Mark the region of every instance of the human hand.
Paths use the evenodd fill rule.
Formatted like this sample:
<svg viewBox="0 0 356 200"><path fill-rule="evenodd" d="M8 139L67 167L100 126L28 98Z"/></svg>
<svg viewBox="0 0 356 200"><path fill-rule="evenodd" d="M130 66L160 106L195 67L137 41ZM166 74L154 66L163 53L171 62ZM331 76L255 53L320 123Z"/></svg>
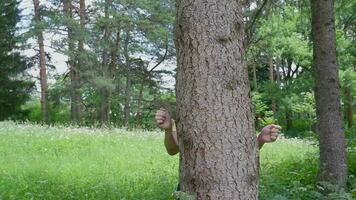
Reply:
<svg viewBox="0 0 356 200"><path fill-rule="evenodd" d="M155 117L156 123L159 128L165 129L168 130L166 129L171 129L172 127L172 122L170 114L163 108L161 108L161 109L157 111Z"/></svg>
<svg viewBox="0 0 356 200"><path fill-rule="evenodd" d="M266 143L270 143L276 141L276 139L277 139L281 129L282 129L281 126L276 125L272 124L264 127L261 131L261 132L258 137L258 142L261 144Z"/></svg>

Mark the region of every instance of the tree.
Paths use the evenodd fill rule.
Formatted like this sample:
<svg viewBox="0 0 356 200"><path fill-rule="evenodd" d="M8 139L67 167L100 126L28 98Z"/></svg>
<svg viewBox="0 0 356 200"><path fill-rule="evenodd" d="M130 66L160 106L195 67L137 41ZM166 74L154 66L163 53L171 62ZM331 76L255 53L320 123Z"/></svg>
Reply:
<svg viewBox="0 0 356 200"><path fill-rule="evenodd" d="M30 93L33 86L32 82L24 80L25 77L23 75L28 66L26 64L23 57L16 51L16 44L18 40L15 34L16 30L16 23L20 20L19 15L18 2L15 0L5 0L0 2L0 72L0 120L13 119L23 119L26 113L20 108L29 98Z"/></svg>
<svg viewBox="0 0 356 200"><path fill-rule="evenodd" d="M254 126L254 120L251 112L250 89L246 65L243 60L244 56L243 41L244 37L241 1L223 1L182 0L177 2L177 22L175 32L175 40L177 52L177 62L178 66L177 73L177 124L180 153L180 181L182 191L195 196L199 199L257 199L258 177L258 162L257 145Z"/></svg>
<svg viewBox="0 0 356 200"><path fill-rule="evenodd" d="M341 107L340 102L339 81L338 74L338 66L336 52L336 43L334 19L333 2L332 0L311 0L312 18L312 30L314 58L315 88L316 106L318 127L317 131L320 137L320 176L321 180L335 183L342 187L346 185L347 172L345 138L342 127L342 120L340 111Z"/></svg>
<svg viewBox="0 0 356 200"><path fill-rule="evenodd" d="M75 33L77 36L79 31L75 31L75 27L76 23L74 23L73 16L73 7L72 0L63 0L63 12L65 16L65 23L67 30L68 52L68 63L70 72L71 88L70 90L71 94L71 121L75 123L79 123L81 119L81 111L80 107L81 102L80 83L80 66L78 61L78 56L75 49ZM84 25L85 21L83 19L83 8L83 3L81 0L80 5L80 26L82 30L79 30L84 32ZM83 41L81 37L77 48L84 51L83 45Z"/></svg>
<svg viewBox="0 0 356 200"><path fill-rule="evenodd" d="M46 123L50 123L50 116L48 98L48 90L47 75L46 62L46 58L44 46L43 30L43 26L41 16L41 12L40 1L38 0L33 0L35 14L34 17L35 29L39 51L39 62L40 74L41 96L41 103L42 121Z"/></svg>
<svg viewBox="0 0 356 200"><path fill-rule="evenodd" d="M352 128L353 124L354 109L354 105L356 90L355 91L356 75L356 14L354 11L356 7L356 2L342 0L335 3L336 17L337 40L337 49L339 65L341 73L341 82L341 86L343 90L342 100L344 104L344 119L346 123L347 121L348 128Z"/></svg>

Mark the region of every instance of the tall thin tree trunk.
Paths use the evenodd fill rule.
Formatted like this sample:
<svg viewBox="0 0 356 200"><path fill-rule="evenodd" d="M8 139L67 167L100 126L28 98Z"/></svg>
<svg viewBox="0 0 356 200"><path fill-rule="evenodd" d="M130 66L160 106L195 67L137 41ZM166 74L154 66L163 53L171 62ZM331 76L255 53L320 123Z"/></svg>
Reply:
<svg viewBox="0 0 356 200"><path fill-rule="evenodd" d="M178 115L177 119L178 137L180 153L180 175L181 191L193 195L199 200L215 199L240 200L253 200L258 199L258 151L255 133L253 116L251 110L250 91L247 67L243 61L244 53L243 44L244 32L241 1L230 1L226 0L214 1L192 0L179 0L177 4L177 23L175 29L175 40L177 52L177 107Z"/></svg>
<svg viewBox="0 0 356 200"><path fill-rule="evenodd" d="M116 73L118 72L117 67L117 59L120 55L119 54L120 42L121 38L120 34L120 30L118 30L116 36L115 48L111 49L111 60L109 72L110 80L114 82L115 82L115 78L118 74ZM111 119L111 103L112 96L114 92L113 90L109 90L108 93L108 120L110 123Z"/></svg>
<svg viewBox="0 0 356 200"><path fill-rule="evenodd" d="M126 67L125 72L126 70L126 78L125 95L124 114L124 125L127 126L129 125L130 115L131 110L130 106L131 98L131 87L132 83L131 76L131 67L129 54L129 50L128 48L130 40L130 30L126 30L126 32L124 44L124 54Z"/></svg>
<svg viewBox="0 0 356 200"><path fill-rule="evenodd" d="M48 86L47 79L46 64L45 55L44 44L43 31L41 30L37 30L37 40L39 48L39 59L40 75L41 95L41 103L42 121L48 124L50 123L50 116L48 98ZM41 22L41 15L40 4L39 0L33 0L34 6L35 15L34 16L34 20L36 24L40 24Z"/></svg>
<svg viewBox="0 0 356 200"><path fill-rule="evenodd" d="M81 111L80 106L81 102L80 85L79 80L80 82L79 71L79 66L76 61L76 55L74 35L73 28L70 22L67 25L68 39L69 59L68 61L70 69L71 87L71 119L73 123L80 123L80 119ZM73 19L73 8L72 1L70 0L64 0L64 11L66 15L67 18L71 20Z"/></svg>
<svg viewBox="0 0 356 200"><path fill-rule="evenodd" d="M288 131L292 129L293 128L293 124L291 116L291 114L290 110L287 109L285 112L286 122L286 130Z"/></svg>
<svg viewBox="0 0 356 200"><path fill-rule="evenodd" d="M138 126L141 126L142 120L142 107L143 95L144 83L141 83L139 90L139 93L137 105L136 121L136 122Z"/></svg>
<svg viewBox="0 0 356 200"><path fill-rule="evenodd" d="M109 117L109 89L105 86L101 87L100 91L101 95L100 110L100 122L103 123L108 123ZM110 74L109 76L110 71L109 66L109 51L108 46L110 46L106 44L103 49L102 62L102 67L103 77L108 80L110 80ZM111 33L111 31L109 25L110 24L106 24L104 28L104 32L103 41L108 44ZM106 22L104 23L108 23L109 17L109 8L111 8L112 4L112 0L105 0L105 16Z"/></svg>
<svg viewBox="0 0 356 200"><path fill-rule="evenodd" d="M348 102L347 107L347 116L348 128L352 128L353 126L353 111L352 107L353 97L351 93L351 88L348 88L347 99Z"/></svg>
<svg viewBox="0 0 356 200"><path fill-rule="evenodd" d="M345 82L346 84L344 88L345 101L344 104L344 117L345 121L347 121L348 128L352 128L353 124L353 111L352 107L353 97L351 92L352 86L348 84L352 83L351 82L347 76Z"/></svg>
<svg viewBox="0 0 356 200"><path fill-rule="evenodd" d="M276 71L275 72L276 76L276 80L277 86L279 86L281 79L280 81L280 76L279 67L277 63L276 65Z"/></svg>
<svg viewBox="0 0 356 200"><path fill-rule="evenodd" d="M269 60L269 75L270 81L273 85L275 83L274 76L274 70L273 59L272 56ZM272 96L272 101L271 106L273 114L276 115L276 102L273 95Z"/></svg>
<svg viewBox="0 0 356 200"><path fill-rule="evenodd" d="M127 126L129 125L130 115L131 110L130 106L131 100L131 88L132 82L131 77L132 76L128 75L126 77L125 95L124 114L124 125Z"/></svg>
<svg viewBox="0 0 356 200"><path fill-rule="evenodd" d="M72 119L74 120L75 118L75 122L80 123L82 119L82 109L83 111L82 102L81 83L81 69L85 63L86 56L84 47L85 37L81 36L78 41L78 51L76 54L77 65L76 66L76 73L73 74L74 86L75 86L74 95L74 102L75 102L73 110L76 112L76 116L73 115ZM79 11L80 21L81 33L84 34L85 30L85 20L86 22L85 15L85 11L86 7L85 0L80 0L79 5L80 3Z"/></svg>
<svg viewBox="0 0 356 200"><path fill-rule="evenodd" d="M342 126L342 119L340 110L341 106L340 103L338 69L336 50L336 45L334 19L333 2L332 0L311 0L312 18L312 28L314 47L314 67L316 88L315 89L318 130L320 137L320 179L324 181L330 181L344 187L346 183L347 168L345 142L345 138Z"/></svg>
<svg viewBox="0 0 356 200"><path fill-rule="evenodd" d="M254 60L252 65L253 67L253 78L254 90L257 91L258 89L257 84L257 80L256 65L257 65L255 61Z"/></svg>

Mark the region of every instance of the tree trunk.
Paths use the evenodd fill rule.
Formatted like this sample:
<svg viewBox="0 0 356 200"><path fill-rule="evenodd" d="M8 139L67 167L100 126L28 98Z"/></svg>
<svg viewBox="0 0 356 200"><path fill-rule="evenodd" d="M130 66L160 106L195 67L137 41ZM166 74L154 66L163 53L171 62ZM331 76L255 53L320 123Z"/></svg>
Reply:
<svg viewBox="0 0 356 200"><path fill-rule="evenodd" d="M124 44L124 53L126 69L125 68L126 74L126 78L125 95L124 114L124 125L127 126L129 125L130 115L131 110L130 106L131 98L131 87L132 83L131 78L131 67L129 54L129 50L128 48L130 40L130 31L128 30L126 30L126 34Z"/></svg>
<svg viewBox="0 0 356 200"><path fill-rule="evenodd" d="M274 84L275 80L274 79L274 70L273 59L272 56L269 60L269 76L271 84ZM272 111L275 117L276 113L276 102L273 95L271 95L272 99L271 106Z"/></svg>
<svg viewBox="0 0 356 200"><path fill-rule="evenodd" d="M100 92L101 96L100 109L100 122L103 123L108 123L109 117L109 89L105 86L100 88ZM108 45L104 45L103 49L102 62L102 72L103 77L107 80L112 80L110 79L109 70L109 52ZM111 8L112 4L112 0L105 0L105 12L106 24L104 28L104 32L103 39L104 43L108 43L110 38L111 32L109 25L107 24L109 19L109 8Z"/></svg>
<svg viewBox="0 0 356 200"><path fill-rule="evenodd" d="M141 83L139 90L139 93L137 105L136 121L136 122L139 127L141 127L142 119L142 107L143 95L144 83Z"/></svg>
<svg viewBox="0 0 356 200"><path fill-rule="evenodd" d="M347 122L348 128L352 128L353 124L353 112L352 107L353 97L351 93L352 86L347 84L350 84L351 82L348 77L346 77L345 82L346 84L344 90L345 97L344 108L344 118Z"/></svg>
<svg viewBox="0 0 356 200"><path fill-rule="evenodd" d="M125 96L124 113L124 125L127 126L129 125L130 115L131 110L130 106L131 98L131 87L132 83L130 75L127 75L126 80Z"/></svg>
<svg viewBox="0 0 356 200"><path fill-rule="evenodd" d="M320 179L323 181L331 181L341 186L345 186L347 174L347 168L345 142L345 138L342 127L341 107L340 103L338 69L336 50L333 4L333 0L311 0L312 16L312 28L314 47L314 71L316 88L315 89L318 130L320 137Z"/></svg>
<svg viewBox="0 0 356 200"><path fill-rule="evenodd" d="M348 128L352 128L353 126L353 111L352 107L353 97L351 93L351 89L349 86L348 90L346 98L347 98L347 116Z"/></svg>
<svg viewBox="0 0 356 200"><path fill-rule="evenodd" d="M79 66L76 61L76 57L75 44L73 28L70 22L67 25L68 39L68 43L69 54L68 56L69 58L68 62L70 67L71 89L71 119L73 123L80 123L80 119L81 111L80 106L81 102L80 85L79 80L80 82L79 71ZM73 12L72 14L73 8L72 1L70 0L64 0L64 12L67 18L72 20L73 18Z"/></svg>
<svg viewBox="0 0 356 200"><path fill-rule="evenodd" d="M41 95L41 103L42 121L49 125L50 122L49 104L48 101L48 86L47 79L46 64L45 55L44 44L43 31L41 30L37 30L37 40L39 48L39 59L40 75ZM34 16L34 20L36 24L40 24L41 22L41 15L40 4L39 0L33 0L34 6L35 15Z"/></svg>
<svg viewBox="0 0 356 200"><path fill-rule="evenodd" d="M76 55L77 63L78 63L76 67L77 70L73 77L75 89L74 92L75 97L74 100L75 102L73 110L75 110L77 114L76 114L75 119L73 114L72 120L76 119L76 122L79 123L81 122L83 106L82 108L82 95L80 90L81 88L81 77L80 72L81 74L81 69L85 64L85 60L87 57L82 55L86 55L85 53L84 44L85 40L83 36L81 36L78 41L78 51ZM79 10L80 20L81 33L84 34L85 30L85 20L86 22L85 15L85 11L86 7L85 0L80 0L80 6Z"/></svg>
<svg viewBox="0 0 356 200"><path fill-rule="evenodd" d="M109 72L110 79L114 82L115 82L115 78L118 74L116 73L118 72L117 67L117 59L120 55L119 56L120 42L121 38L120 34L120 30L118 30L116 35L116 39L115 46L111 51L111 60ZM111 110L111 102L112 96L114 92L113 90L110 90L108 94L108 114L109 112L108 119L109 123L111 120L111 114L110 116ZM119 96L119 93L118 94Z"/></svg>
<svg viewBox="0 0 356 200"><path fill-rule="evenodd" d="M244 32L241 1L227 1L179 0L177 4L177 23L175 29L175 41L177 52L177 117L178 138L180 153L180 176L181 190L188 194L195 195L198 200L218 199L251 200L258 199L258 151L254 125L254 120L251 110L250 91L247 67L243 60L244 53L243 44Z"/></svg>
<svg viewBox="0 0 356 200"><path fill-rule="evenodd" d="M285 112L286 122L286 131L292 130L293 126L293 124L291 116L291 112L287 107Z"/></svg>
<svg viewBox="0 0 356 200"><path fill-rule="evenodd" d="M257 65L255 61L254 60L252 65L253 67L253 78L254 90L257 91L258 91L257 83L257 79L256 66Z"/></svg>

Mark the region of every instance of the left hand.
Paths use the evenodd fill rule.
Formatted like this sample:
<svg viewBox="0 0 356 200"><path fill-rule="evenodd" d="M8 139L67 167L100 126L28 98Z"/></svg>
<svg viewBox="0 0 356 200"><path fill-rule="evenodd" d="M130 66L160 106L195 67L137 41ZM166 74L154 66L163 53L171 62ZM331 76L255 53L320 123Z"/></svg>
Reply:
<svg viewBox="0 0 356 200"><path fill-rule="evenodd" d="M258 139L259 143L270 143L276 141L280 132L281 128L282 130L281 126L275 125L273 124L265 126L263 129L262 128L260 135L259 133Z"/></svg>

